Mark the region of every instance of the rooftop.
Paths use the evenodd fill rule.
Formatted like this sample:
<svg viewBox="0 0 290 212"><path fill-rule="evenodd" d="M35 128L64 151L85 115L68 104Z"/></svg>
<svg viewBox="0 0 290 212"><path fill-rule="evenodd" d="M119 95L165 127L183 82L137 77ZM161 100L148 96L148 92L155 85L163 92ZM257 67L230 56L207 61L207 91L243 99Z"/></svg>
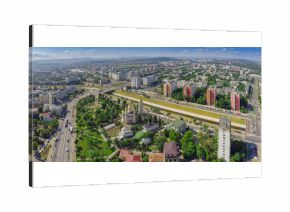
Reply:
<svg viewBox="0 0 290 212"><path fill-rule="evenodd" d="M150 153L148 154L149 156L149 162L164 162L165 160L165 155L162 153Z"/></svg>
<svg viewBox="0 0 290 212"><path fill-rule="evenodd" d="M165 142L163 147L164 149L164 154L167 155L172 155L177 156L179 151L178 152L178 148L176 142L169 142L171 143Z"/></svg>
<svg viewBox="0 0 290 212"><path fill-rule="evenodd" d="M123 160L125 162L142 162L142 158L141 155L136 153L135 155L133 152L133 154L129 151L131 150L125 149L121 149L120 151L119 158Z"/></svg>

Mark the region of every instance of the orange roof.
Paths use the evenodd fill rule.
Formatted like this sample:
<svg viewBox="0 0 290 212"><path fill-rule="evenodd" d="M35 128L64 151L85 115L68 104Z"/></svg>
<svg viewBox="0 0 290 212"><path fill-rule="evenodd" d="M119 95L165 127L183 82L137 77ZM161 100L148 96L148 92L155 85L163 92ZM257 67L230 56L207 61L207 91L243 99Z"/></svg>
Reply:
<svg viewBox="0 0 290 212"><path fill-rule="evenodd" d="M165 161L165 157L163 153L150 153L149 156L149 162L163 162Z"/></svg>
<svg viewBox="0 0 290 212"><path fill-rule="evenodd" d="M124 158L123 160L126 162L132 162L134 157L132 154L127 154Z"/></svg>
<svg viewBox="0 0 290 212"><path fill-rule="evenodd" d="M121 149L120 151L119 158L126 162L142 162L142 160L141 155L131 154L129 150L127 149Z"/></svg>
<svg viewBox="0 0 290 212"><path fill-rule="evenodd" d="M45 113L38 114L41 116L46 117L50 117L49 113L45 112Z"/></svg>
<svg viewBox="0 0 290 212"><path fill-rule="evenodd" d="M121 149L120 151L119 158L123 160L127 157L128 153L129 155L130 153L128 149Z"/></svg>
<svg viewBox="0 0 290 212"><path fill-rule="evenodd" d="M142 162L142 159L140 155L135 155L134 157L133 155L133 160L130 162Z"/></svg>

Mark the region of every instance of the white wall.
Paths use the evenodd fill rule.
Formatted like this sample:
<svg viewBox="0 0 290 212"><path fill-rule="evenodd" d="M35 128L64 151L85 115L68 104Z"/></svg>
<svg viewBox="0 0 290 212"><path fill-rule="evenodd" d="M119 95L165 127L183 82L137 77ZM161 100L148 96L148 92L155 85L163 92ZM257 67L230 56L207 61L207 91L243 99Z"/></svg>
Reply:
<svg viewBox="0 0 290 212"><path fill-rule="evenodd" d="M273 98L282 99L284 94L281 90L288 90L289 80L289 71L284 68L289 66L289 7L286 1L254 1L250 0L234 1L227 0L211 1L207 0L191 1L157 1L153 0L139 1L128 0L118 1L107 0L103 1L84 0L79 2L65 0L61 1L53 0L44 2L35 0L27 1L10 0L1 2L0 10L1 34L1 89L2 93L1 112L1 173L0 177L1 211L93 211L116 211L134 209L141 211L221 211L281 211L289 211L288 196L290 174L289 169L289 136L285 134L289 131L289 126L287 108L279 107L274 103ZM28 91L27 87L28 71L28 25L37 23L46 24L66 24L120 26L163 27L246 30L263 30L263 36L263 139L263 179L227 180L217 180L205 181L116 185L34 189L28 188L27 140L28 134L27 119ZM289 105L289 99L285 99L285 105ZM226 204L219 204L226 200ZM9 79L14 79L12 84Z"/></svg>

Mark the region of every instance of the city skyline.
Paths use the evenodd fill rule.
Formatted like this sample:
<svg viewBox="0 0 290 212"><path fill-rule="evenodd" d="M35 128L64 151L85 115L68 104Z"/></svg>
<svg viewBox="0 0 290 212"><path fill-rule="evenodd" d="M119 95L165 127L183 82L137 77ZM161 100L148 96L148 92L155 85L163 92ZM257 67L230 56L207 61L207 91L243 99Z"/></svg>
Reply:
<svg viewBox="0 0 290 212"><path fill-rule="evenodd" d="M67 59L79 59L83 58L102 59L130 58L143 58L166 57L176 58L199 59L235 59L252 61L257 62L261 61L261 47L34 47L32 51L32 56L33 60L44 60Z"/></svg>
<svg viewBox="0 0 290 212"><path fill-rule="evenodd" d="M179 58L171 58L157 57L152 59L138 58L99 60L72 59L61 61L53 60L35 65L30 74L30 94L29 99L31 124L30 125L30 152L33 161L68 162L200 162L255 162L261 160L261 68L259 64L235 60L194 60ZM192 50L176 48L170 50L179 55L181 51ZM61 54L68 49L47 49L53 52L57 51ZM251 49L241 49L245 52L257 52ZM144 52L144 49L133 49L136 52ZM110 53L120 48L108 49ZM131 53L132 49L121 49ZM230 49L217 49L225 52Z"/></svg>

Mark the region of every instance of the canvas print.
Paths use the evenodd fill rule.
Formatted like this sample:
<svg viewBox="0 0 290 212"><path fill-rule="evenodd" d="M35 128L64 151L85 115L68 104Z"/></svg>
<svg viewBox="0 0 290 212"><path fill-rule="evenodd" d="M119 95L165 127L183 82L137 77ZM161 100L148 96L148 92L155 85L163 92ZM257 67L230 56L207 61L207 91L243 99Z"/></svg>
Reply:
<svg viewBox="0 0 290 212"><path fill-rule="evenodd" d="M31 161L36 162L257 162L261 161L261 47L84 47L31 47L31 68L29 78L29 153Z"/></svg>

